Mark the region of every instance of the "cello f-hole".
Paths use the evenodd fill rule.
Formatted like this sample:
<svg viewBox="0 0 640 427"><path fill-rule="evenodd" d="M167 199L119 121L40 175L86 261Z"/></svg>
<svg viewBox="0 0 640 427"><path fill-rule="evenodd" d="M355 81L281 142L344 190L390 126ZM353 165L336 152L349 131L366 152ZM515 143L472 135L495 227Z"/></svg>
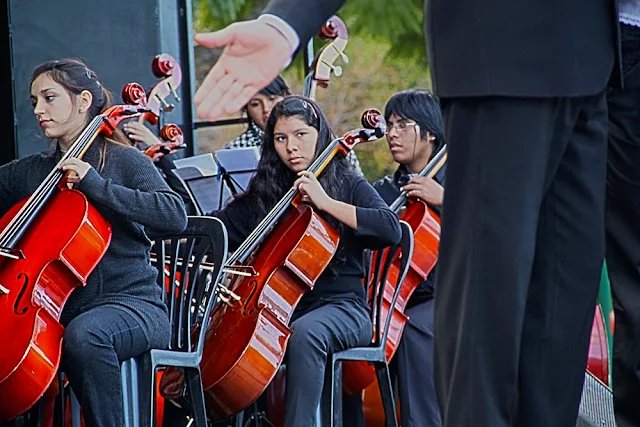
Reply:
<svg viewBox="0 0 640 427"><path fill-rule="evenodd" d="M244 315L248 315L254 312L254 308L255 310L254 306L249 307L255 295L257 290L258 284L256 280L252 280L249 285L251 287L251 291L248 297L247 298L242 311Z"/></svg>
<svg viewBox="0 0 640 427"><path fill-rule="evenodd" d="M28 275L24 273L21 273L16 277L20 280L25 280L21 288L14 304L14 308L13 310L16 315L24 315L28 311L28 307L26 305L20 309L20 304L23 297L28 287L29 281Z"/></svg>

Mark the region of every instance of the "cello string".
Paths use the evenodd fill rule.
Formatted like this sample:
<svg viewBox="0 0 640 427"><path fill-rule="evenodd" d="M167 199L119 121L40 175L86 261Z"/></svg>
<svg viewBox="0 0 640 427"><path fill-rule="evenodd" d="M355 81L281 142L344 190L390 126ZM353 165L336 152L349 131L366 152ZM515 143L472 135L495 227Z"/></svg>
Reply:
<svg viewBox="0 0 640 427"><path fill-rule="evenodd" d="M69 150L61 159L54 169L49 173L33 194L4 229L0 235L0 246L4 247L11 246L11 242L19 237L15 237L22 233L32 220L35 214L41 209L43 204L47 200L62 176L66 173L57 168L63 161L82 152L87 142L91 140L87 135L93 136L99 127L101 117L99 116L92 120Z"/></svg>
<svg viewBox="0 0 640 427"><path fill-rule="evenodd" d="M297 189L291 188L288 191L258 225L228 261L226 265L231 265L239 261L243 263L268 231L281 216L293 200L298 193ZM335 154L335 150L341 139L334 139L329 145L311 165L308 170L315 174L330 156L333 157Z"/></svg>
<svg viewBox="0 0 640 427"><path fill-rule="evenodd" d="M427 176L432 177L444 164L446 160L447 150L447 145L445 144L428 163L422 170L418 175L418 176L422 177ZM394 201L390 206L391 210L396 213L402 208L408 199L407 191L402 191L398 197Z"/></svg>

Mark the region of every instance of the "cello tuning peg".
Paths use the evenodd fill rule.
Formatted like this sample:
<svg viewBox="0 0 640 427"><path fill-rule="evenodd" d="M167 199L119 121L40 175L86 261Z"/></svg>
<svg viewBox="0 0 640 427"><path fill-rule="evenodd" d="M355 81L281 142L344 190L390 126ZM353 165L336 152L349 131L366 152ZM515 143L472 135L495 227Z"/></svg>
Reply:
<svg viewBox="0 0 640 427"><path fill-rule="evenodd" d="M173 110L174 106L170 104L169 104L161 97L157 95L156 94L156 98L159 100L163 107L163 112L169 112Z"/></svg>
<svg viewBox="0 0 640 427"><path fill-rule="evenodd" d="M169 81L168 84L169 88L177 102L181 102L181 98L179 96L177 92L173 87Z"/></svg>
<svg viewBox="0 0 640 427"><path fill-rule="evenodd" d="M347 55L345 54L343 50L334 45L332 45L333 48L339 56L340 56L344 63L349 63L349 59Z"/></svg>
<svg viewBox="0 0 640 427"><path fill-rule="evenodd" d="M338 66L334 66L334 65L329 63L325 61L322 62L327 66L327 67L333 71L335 75L339 77L340 76L342 75L342 67Z"/></svg>

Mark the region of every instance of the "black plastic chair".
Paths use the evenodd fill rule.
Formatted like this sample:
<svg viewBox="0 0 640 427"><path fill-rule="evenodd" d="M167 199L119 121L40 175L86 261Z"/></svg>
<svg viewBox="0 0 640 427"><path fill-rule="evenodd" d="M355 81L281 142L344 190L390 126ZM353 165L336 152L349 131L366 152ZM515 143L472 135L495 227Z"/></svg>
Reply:
<svg viewBox="0 0 640 427"><path fill-rule="evenodd" d="M387 316L386 321L381 325L381 309L385 287L389 270L394 257L400 251L400 269L389 311L392 312L399 294L401 286L407 274L413 252L413 233L408 223L401 221L402 237L400 243L390 247L386 256L377 256L373 270L374 274L367 287L371 292L371 319L374 326L373 340L370 346L351 348L331 355L328 359L325 375L325 381L321 405L321 418L324 427L341 427L343 423L342 414L342 361L366 361L374 366L381 395L384 409L386 427L397 427L396 411L395 402L385 351L391 316ZM377 251L381 255L384 251Z"/></svg>
<svg viewBox="0 0 640 427"><path fill-rule="evenodd" d="M152 252L155 256L152 262L159 272L158 283L165 291L164 296L168 309L172 335L168 350L153 349L140 356L123 362L121 368L126 427L155 426L155 375L157 367L179 367L184 370L185 382L191 402L195 425L199 427L207 427L205 402L199 366L201 362L208 320L216 298L216 289L222 275L221 267L225 264L228 252L228 240L225 226L219 219L211 217L189 217L187 228L181 233L174 235L155 235L150 237L154 240Z"/></svg>

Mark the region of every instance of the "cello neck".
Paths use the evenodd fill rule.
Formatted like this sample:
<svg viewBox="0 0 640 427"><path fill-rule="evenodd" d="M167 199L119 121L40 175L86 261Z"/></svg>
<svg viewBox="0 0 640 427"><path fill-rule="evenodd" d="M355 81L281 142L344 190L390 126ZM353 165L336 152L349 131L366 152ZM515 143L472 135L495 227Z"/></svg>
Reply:
<svg viewBox="0 0 640 427"><path fill-rule="evenodd" d="M227 260L227 265L231 265L239 263L244 263L255 249L286 211L298 194L297 188L291 188L285 194L245 240L231 257ZM308 170L313 173L316 177L320 174L338 152L340 148L341 139L334 139L310 166Z"/></svg>
<svg viewBox="0 0 640 427"><path fill-rule="evenodd" d="M25 232L36 216L54 192L66 172L62 171L60 167L63 162L69 158L81 158L88 148L98 135L103 119L101 114L93 119L57 164L51 171L5 228L0 233L0 255L4 251L13 249L20 238Z"/></svg>
<svg viewBox="0 0 640 427"><path fill-rule="evenodd" d="M382 137L386 129L386 124L382 115L378 110L370 109L365 111L361 120L366 129L359 128L346 133L343 137L334 139L307 169L318 177L336 155L346 156L358 143L377 140ZM226 265L227 267L246 262L249 257L260 243L286 211L298 194L297 188L291 188L285 194L245 240L228 260Z"/></svg>
<svg viewBox="0 0 640 427"><path fill-rule="evenodd" d="M447 145L445 144L427 164L418 175L420 177L424 177L433 178L444 165L446 163L447 155ZM403 191L394 201L389 208L397 214L405 205L408 199L407 192Z"/></svg>

